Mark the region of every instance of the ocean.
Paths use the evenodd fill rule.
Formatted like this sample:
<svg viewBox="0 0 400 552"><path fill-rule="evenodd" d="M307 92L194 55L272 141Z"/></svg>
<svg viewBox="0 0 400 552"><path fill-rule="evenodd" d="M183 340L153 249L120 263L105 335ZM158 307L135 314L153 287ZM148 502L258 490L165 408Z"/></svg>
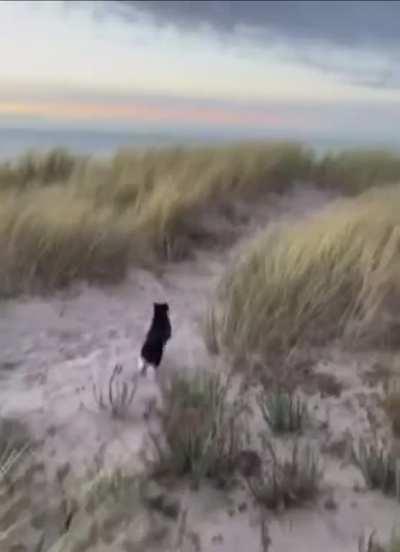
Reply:
<svg viewBox="0 0 400 552"><path fill-rule="evenodd" d="M0 159L12 158L29 150L46 151L56 147L66 148L73 153L84 154L109 155L124 147L141 147L173 145L174 143L185 142L177 137L166 134L121 132L72 129L42 129L20 128L0 128Z"/></svg>
<svg viewBox="0 0 400 552"><path fill-rule="evenodd" d="M215 144L234 141L229 133L224 135L191 133L141 132L94 130L68 129L55 128L49 129L15 128L0 128L0 160L11 159L29 150L46 151L56 147L66 148L72 153L106 156L111 155L121 148L137 148L205 144ZM361 143L328 139L319 139L299 140L312 147L318 156L328 151L341 150L362 145ZM399 145L382 144L382 146L400 150ZM276 139L285 139L281 136ZM274 139L271 135L268 139ZM369 143L370 147L375 145Z"/></svg>

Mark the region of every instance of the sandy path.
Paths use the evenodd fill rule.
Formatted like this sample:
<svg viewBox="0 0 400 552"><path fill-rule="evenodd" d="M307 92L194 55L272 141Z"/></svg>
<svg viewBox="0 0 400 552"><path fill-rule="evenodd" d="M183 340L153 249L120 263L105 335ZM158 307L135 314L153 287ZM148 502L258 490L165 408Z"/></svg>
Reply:
<svg viewBox="0 0 400 552"><path fill-rule="evenodd" d="M124 283L116 287L98 288L81 284L49 298L31 298L6 302L0 305L0 402L2 415L15 416L26 421L37 438L45 441L46 461L55 466L69 462L77 472L90 465L99 450L103 450L108 467L129 458L132 463L142 445L145 429L142 415L145 398L154 393L154 383L145 383L140 389L128 420L121 421L111 420L107 413L99 412L93 399L92 382L100 386L106 383L116 362L122 362L127 379L135 371L137 353L149 323L153 301L169 301L174 334L165 356L163 369L192 370L206 366L209 361L199 326L208 299L233 250L223 253L199 252L194 259L167 267L162 277L158 278L145 271L133 270ZM358 496L351 489L354 480L345 482L346 475L340 475L337 482L341 505L336 511L327 513L322 505L271 522L272 552L323 550L356 552L357 538L365 525L377 526L389 531L398 512L394 503L373 494ZM198 495L191 507L191 514L204 543L204 550L238 551L259 549L259 529L250 522L257 514L250 509L246 513L230 516L221 505L221 498L205 492ZM268 208L259 208L253 221L243 229L244 240L266 221L289 216L302 216L326 204L327 196L310 188L301 187L286 197L276 197ZM344 417L344 425L352 421ZM223 532L222 540L217 536Z"/></svg>

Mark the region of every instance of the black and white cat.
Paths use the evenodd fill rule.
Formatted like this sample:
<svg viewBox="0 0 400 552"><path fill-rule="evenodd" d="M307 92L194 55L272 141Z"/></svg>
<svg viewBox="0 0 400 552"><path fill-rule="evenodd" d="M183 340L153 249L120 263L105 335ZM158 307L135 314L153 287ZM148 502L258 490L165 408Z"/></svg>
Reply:
<svg viewBox="0 0 400 552"><path fill-rule="evenodd" d="M155 376L157 371L161 362L165 346L167 342L171 337L171 325L169 317L169 305L166 303L154 303L152 308L154 308L152 321L141 350L139 361L139 371L142 376L146 376L148 367L151 366Z"/></svg>

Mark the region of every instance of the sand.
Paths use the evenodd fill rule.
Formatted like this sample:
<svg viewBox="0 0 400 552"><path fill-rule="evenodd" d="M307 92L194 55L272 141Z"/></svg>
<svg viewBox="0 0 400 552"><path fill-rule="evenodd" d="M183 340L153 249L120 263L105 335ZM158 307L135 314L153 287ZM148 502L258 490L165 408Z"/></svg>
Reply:
<svg viewBox="0 0 400 552"><path fill-rule="evenodd" d="M268 221L275 222L285 217L307 216L325 205L332 198L311 188L300 187L287 196L271 198L268 209L263 206L240 229L241 240L228 250L196 251L191 259L167 266L159 277L135 268L121 285L109 287L96 287L81 283L49 297L29 297L3 302L0 306L0 413L27 423L34 438L41 443L40 454L48 478L54 477L56 470L68 463L72 473L83 476L101 454L103 464L110 470L127 463L141 467L140 452L147 434L147 427L143 415L148 400L159 395L156 383L150 380L141 383L126 419L113 419L108 412L99 410L92 388L105 389L116 362L123 366L122 376L129 386L137 368L137 355L152 314L152 302L167 301L170 305L173 338L167 348L162 367L163 372L203 369L218 361L208 356L202 336L201 321L214 287L232 255ZM323 451L324 469L323 491L318 503L287 513L266 516L271 541L270 552L305 551L356 552L359 536L375 529L383 537L387 537L400 514L399 504L377 493L366 491L361 475L355 467L333 455L335 444L371 434L371 411L377 427L385 431L385 421L379 407L379 385L371 386L366 377L376 360L373 355L349 355L334 346L323 352L313 369L317 373L334 374L343 387L339 397L321 397L319 390L306 396L314 415L315 426L310 436ZM260 551L260 515L247 496L239 494L228 495L205 487L199 492L184 495L190 526L200 539L202 550L227 552ZM111 548L87 545L87 550L120 550L115 541ZM333 497L336 507L329 509L325 505L327 497ZM246 501L246 508L240 513L237 506Z"/></svg>

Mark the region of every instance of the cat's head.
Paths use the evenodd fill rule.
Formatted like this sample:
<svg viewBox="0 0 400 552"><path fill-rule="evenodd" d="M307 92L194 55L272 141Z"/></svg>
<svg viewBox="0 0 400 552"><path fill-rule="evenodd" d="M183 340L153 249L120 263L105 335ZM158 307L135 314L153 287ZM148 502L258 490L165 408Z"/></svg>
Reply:
<svg viewBox="0 0 400 552"><path fill-rule="evenodd" d="M164 314L168 314L169 308L169 307L168 303L153 303L154 309L154 314L157 315Z"/></svg>

